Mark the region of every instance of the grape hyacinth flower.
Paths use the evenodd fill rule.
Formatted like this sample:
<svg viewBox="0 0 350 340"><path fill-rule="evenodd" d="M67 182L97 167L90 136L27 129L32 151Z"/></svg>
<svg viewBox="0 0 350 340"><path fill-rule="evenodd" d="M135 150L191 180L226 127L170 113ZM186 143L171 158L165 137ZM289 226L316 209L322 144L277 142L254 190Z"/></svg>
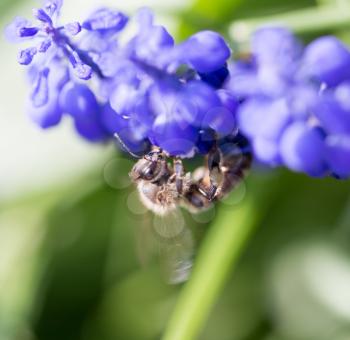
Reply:
<svg viewBox="0 0 350 340"><path fill-rule="evenodd" d="M152 145L157 145L171 156L191 158L197 154L207 154L214 144L223 144L236 138L247 138L257 160L271 166L282 166L317 177L331 175L338 178L350 177L350 50L335 37L327 36L316 39L305 48L287 28L267 27L257 30L252 38L250 57L231 59L231 50L221 34L207 30L198 32L177 45L165 27L156 24L151 10L143 8L132 18L117 10L106 8L99 8L84 20L62 25L58 23L62 4L61 0L46 0L42 7L33 11L36 24L18 16L6 29L6 35L12 42L25 42L27 47L19 51L18 62L26 66L32 87L27 106L29 116L42 128L48 128L58 124L63 117L70 117L79 135L90 142L104 142L116 135L124 148L134 153L142 154Z"/></svg>
<svg viewBox="0 0 350 340"><path fill-rule="evenodd" d="M28 113L36 123L45 129L57 124L64 115L70 116L78 133L86 139L95 142L104 141L116 133L128 149L134 152L142 152L151 144L159 146L173 156L190 157L214 143L215 139L237 134L235 115L237 104L235 98L221 87L228 75L227 64L231 51L224 39L217 33L210 31L199 32L180 44L175 44L173 38L163 26L155 25L152 13L147 9L141 9L132 20L119 11L103 8L96 10L83 23L75 22L60 27L57 23L63 1L47 0L42 8L32 11L39 24L33 26L28 20L16 18L7 29L7 36L16 41L30 40L32 46L20 51L19 64L29 65L28 73L33 86L28 106ZM136 25L136 33L128 33Z"/></svg>
<svg viewBox="0 0 350 340"><path fill-rule="evenodd" d="M230 77L225 86L232 93L241 98L244 103L239 107L237 117L240 130L250 140L256 158L262 162L271 166L284 165L295 171L303 172L316 177L330 174L336 177L345 178L350 176L350 150L349 146L350 128L350 82L350 50L336 38L331 36L318 38L303 49L301 44L291 32L282 28L268 27L257 30L252 39L251 55L249 59L232 65Z"/></svg>

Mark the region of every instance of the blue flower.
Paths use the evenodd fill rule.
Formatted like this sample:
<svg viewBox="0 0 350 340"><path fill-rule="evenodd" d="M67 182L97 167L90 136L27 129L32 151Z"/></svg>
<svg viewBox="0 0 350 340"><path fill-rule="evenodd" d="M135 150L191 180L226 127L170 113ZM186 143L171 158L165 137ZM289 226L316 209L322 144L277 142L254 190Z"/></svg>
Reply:
<svg viewBox="0 0 350 340"><path fill-rule="evenodd" d="M88 86L84 84L80 84L72 82L68 82L64 87L60 95L60 106L62 111L70 115L73 119L76 130L80 135L93 142L107 139L107 133L101 122L101 108L94 94Z"/></svg>
<svg viewBox="0 0 350 340"><path fill-rule="evenodd" d="M62 89L69 80L69 74L68 70L58 59L54 58L47 66L46 68L42 69L32 66L29 73L29 78L34 85L31 93L28 99L27 110L28 116L41 127L44 128L48 128L57 125L61 120L63 113L59 103L59 97Z"/></svg>
<svg viewBox="0 0 350 340"><path fill-rule="evenodd" d="M325 159L325 147L324 136L321 129L307 125L302 122L294 122L285 129L280 142L280 152L283 162L290 168L295 171L305 172L313 176L320 176L326 174L327 166Z"/></svg>
<svg viewBox="0 0 350 340"><path fill-rule="evenodd" d="M84 62L86 56L76 49L75 45L70 41L69 36L77 35L81 30L80 24L76 22L61 26L57 25L60 10L62 5L62 1L53 0L49 0L44 3L43 8L39 8L33 9L33 15L37 22L35 25L24 19L17 17L6 29L6 35L8 39L17 42L30 39L33 41L33 46L20 50L18 57L18 62L23 65L30 65L38 53L49 53L46 59L48 61L55 55L63 54L71 64L77 76L82 79L89 79L92 74L92 67Z"/></svg>
<svg viewBox="0 0 350 340"><path fill-rule="evenodd" d="M346 155L348 151L347 136L350 136L350 103L349 99L350 89L350 51L337 38L328 36L317 39L303 49L300 43L289 30L281 28L263 28L254 34L250 59L230 66L230 77L224 86L244 102L238 109L238 128L251 141L256 159L271 166L284 165L295 171L304 172L312 176L332 175L343 178L350 176L350 172L347 166L350 161L344 160L340 162L340 155ZM334 151L334 158L330 153Z"/></svg>
<svg viewBox="0 0 350 340"><path fill-rule="evenodd" d="M310 77L315 78L318 82L323 83L330 87L336 86L345 81L350 79L350 51L346 46L335 37L331 36L325 36L315 40L306 47L304 55L305 71Z"/></svg>
<svg viewBox="0 0 350 340"><path fill-rule="evenodd" d="M130 40L127 45L127 51L131 59L135 61L141 61L154 66L161 68L168 65L163 63L161 60L168 51L171 51L174 46L174 39L166 29L165 27L155 24L153 13L147 8L141 8L135 16L135 19L138 29L137 33Z"/></svg>
<svg viewBox="0 0 350 340"><path fill-rule="evenodd" d="M202 31L193 35L182 44L183 54L186 61L197 71L201 73L207 73L216 71L223 67L231 54L230 49L222 36L216 32L210 31Z"/></svg>
<svg viewBox="0 0 350 340"><path fill-rule="evenodd" d="M128 21L128 17L123 13L119 11L115 10L111 10L106 8L100 8L91 14L88 19L83 22L82 25L83 28L89 31L96 31L103 34L109 33L114 33L118 32L124 28Z"/></svg>
<svg viewBox="0 0 350 340"><path fill-rule="evenodd" d="M332 135L326 138L325 143L325 158L328 165L329 163L330 170L335 177L342 178L348 178L350 173L350 138L348 134Z"/></svg>
<svg viewBox="0 0 350 340"><path fill-rule="evenodd" d="M145 137L142 133L136 133L134 129L138 126L135 124L136 120L133 120L128 117L118 114L109 104L105 104L102 108L101 113L101 120L102 124L108 133L112 135L117 134L118 137L117 142L124 144L120 146L123 151L127 151L129 150L137 154L144 154L150 147L150 143L149 139ZM125 150L125 145L128 150Z"/></svg>
<svg viewBox="0 0 350 340"><path fill-rule="evenodd" d="M302 51L302 47L300 43L290 31L279 27L265 27L255 32L252 37L252 52L257 64L261 67L267 66L277 72L279 76L292 76L298 64Z"/></svg>
<svg viewBox="0 0 350 340"><path fill-rule="evenodd" d="M31 117L44 129L58 123L64 114L70 116L79 135L90 141L104 141L116 134L131 151L141 151L145 145L156 144L173 156L190 157L205 150L218 139L237 134L236 115L238 100L222 88L228 76L227 62L231 52L226 42L218 33L210 31L199 32L183 42L176 45L172 36L163 26L156 24L152 12L144 7L134 17L137 28L133 34L126 33L126 38L121 36L129 23L129 18L120 11L104 8L97 9L82 23L75 21L62 26L56 25L63 1L46 1L43 7L32 11L38 23L34 25L19 17L7 28L7 35L18 40L32 40L32 46L21 51L19 58L21 64L30 65L29 74L33 84L29 104ZM54 84L55 72L64 72L68 76ZM79 79L86 80L91 79L90 83L81 83ZM71 77L73 72L78 79Z"/></svg>
<svg viewBox="0 0 350 340"><path fill-rule="evenodd" d="M13 42L26 42L26 47L19 52L18 63L28 66L28 76L32 86L28 102L28 114L41 128L48 128L58 124L64 115L70 117L78 134L90 142L104 142L116 135L121 147L142 155L151 145L157 145L171 156L192 157L198 154L207 154L215 144L225 146L226 153L238 139L245 149L252 147L256 160L272 166L282 166L314 176L331 175L338 178L350 177L350 50L334 36L320 37L304 48L298 39L287 29L276 27L264 27L253 34L250 56L230 62L231 50L222 36L214 31L200 31L177 45L165 27L157 24L151 11L143 7L131 20L119 10L104 8L97 9L86 20L70 22L62 26L57 23L63 1L47 0L41 8L32 10L36 24L18 16L6 29L6 37ZM127 30L132 22L136 23L136 30Z"/></svg>

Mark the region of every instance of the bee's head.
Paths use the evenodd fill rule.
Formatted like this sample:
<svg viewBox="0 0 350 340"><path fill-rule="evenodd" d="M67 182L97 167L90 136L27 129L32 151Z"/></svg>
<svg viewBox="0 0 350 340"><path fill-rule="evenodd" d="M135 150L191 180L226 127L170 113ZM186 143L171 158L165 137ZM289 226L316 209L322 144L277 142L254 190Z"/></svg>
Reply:
<svg viewBox="0 0 350 340"><path fill-rule="evenodd" d="M167 173L167 164L165 154L159 149L150 152L137 162L132 169L130 173L130 176L133 181L142 180L153 182L158 181L163 175Z"/></svg>

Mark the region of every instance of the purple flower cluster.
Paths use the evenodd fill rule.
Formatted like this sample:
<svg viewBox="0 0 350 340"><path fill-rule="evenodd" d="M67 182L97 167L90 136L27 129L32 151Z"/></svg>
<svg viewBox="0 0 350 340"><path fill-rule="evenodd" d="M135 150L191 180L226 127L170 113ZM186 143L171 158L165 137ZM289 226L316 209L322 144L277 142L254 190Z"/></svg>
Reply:
<svg viewBox="0 0 350 340"><path fill-rule="evenodd" d="M252 38L251 55L247 60L239 61L232 65L230 78L225 87L244 101L237 115L239 129L251 142L255 156L262 162L273 166L284 165L295 171L305 172L312 176L332 175L339 178L350 177L350 50L334 36L319 37L304 48L290 31L280 28L264 28L257 31Z"/></svg>
<svg viewBox="0 0 350 340"><path fill-rule="evenodd" d="M28 105L28 113L41 127L48 128L59 123L63 115L71 116L78 133L90 141L103 141L116 134L132 152L141 152L151 144L160 146L171 155L190 157L199 152L205 152L216 139L237 134L235 115L238 102L222 86L228 75L227 62L231 54L230 48L219 34L211 31L199 32L180 44L175 44L174 40L164 27L155 24L151 11L142 8L132 20L121 12L105 8L96 10L83 23L73 22L62 26L57 23L62 1L46 0L42 8L32 11L38 24L33 24L25 19L17 17L7 29L7 36L14 41L30 41L30 47L20 51L18 61L24 65L30 65L28 75L33 86Z"/></svg>
<svg viewBox="0 0 350 340"><path fill-rule="evenodd" d="M30 117L44 129L57 125L64 116L70 116L78 133L86 139L95 142L105 141L116 135L131 152L142 153L151 145L157 145L173 156L191 157L198 153L206 154L215 143L231 139L242 134L250 141L255 157L263 163L273 166L284 165L293 170L316 176L332 175L341 178L350 177L350 51L333 36L320 37L304 48L290 31L280 28L264 28L257 31L252 38L251 55L230 62L231 50L221 35L211 31L200 31L177 45L165 27L154 24L153 14L147 9L142 9L131 19L119 11L106 8L97 9L83 22L74 22L63 25L57 23L63 0L46 0L42 8L33 10L35 25L23 18L17 18L6 29L6 36L13 42L26 42L27 47L19 52L18 63L28 65L28 75L32 87L27 106Z"/></svg>

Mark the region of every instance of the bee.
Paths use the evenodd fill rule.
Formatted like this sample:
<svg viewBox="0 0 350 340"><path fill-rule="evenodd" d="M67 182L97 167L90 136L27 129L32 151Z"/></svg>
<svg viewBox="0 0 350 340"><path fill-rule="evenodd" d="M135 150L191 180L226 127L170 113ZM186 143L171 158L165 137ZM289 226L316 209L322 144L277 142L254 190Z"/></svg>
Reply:
<svg viewBox="0 0 350 340"><path fill-rule="evenodd" d="M164 151L157 147L153 147L151 151L137 161L130 173L131 180L136 184L142 203L150 210L156 214L163 216L175 210L180 206L183 207L192 213L197 213L205 210L209 208L217 201L221 200L231 192L240 182L244 177L251 164L252 158L247 141L240 136L231 142L214 147L209 153L206 160L206 165L198 168L192 173L186 172L181 159L177 158L171 159ZM172 164L168 161L172 159Z"/></svg>
<svg viewBox="0 0 350 340"><path fill-rule="evenodd" d="M194 214L210 209L218 201L224 198L242 181L250 167L252 158L248 142L244 137L239 135L229 140L215 145L206 156L205 164L199 167L192 172L186 172L182 160L177 157L171 157L159 147L153 146L150 151L141 157L131 153L117 135L116 136L123 148L138 159L128 175L136 185L140 200L146 208L154 213L155 217L153 225L156 231L156 235L161 244L162 254L168 256L167 263L168 271L171 271L169 282L178 283L186 280L191 270L194 243L190 232L186 227L179 206Z"/></svg>

